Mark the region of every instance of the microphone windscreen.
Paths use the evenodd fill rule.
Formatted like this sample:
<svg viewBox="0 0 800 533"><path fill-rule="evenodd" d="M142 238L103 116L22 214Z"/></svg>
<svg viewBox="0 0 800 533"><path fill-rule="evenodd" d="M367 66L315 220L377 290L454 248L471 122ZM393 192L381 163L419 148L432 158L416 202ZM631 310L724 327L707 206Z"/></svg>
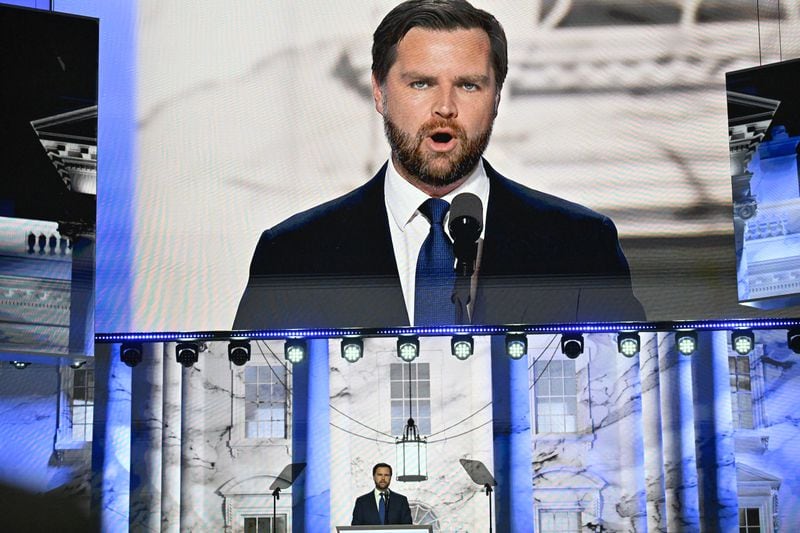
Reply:
<svg viewBox="0 0 800 533"><path fill-rule="evenodd" d="M474 237L468 236L472 240L477 240L483 227L483 210L482 203L479 197L471 193L461 193L454 197L449 211L450 215L448 227L452 236L454 236L462 232L464 228L469 227L470 232L476 231L478 233Z"/></svg>

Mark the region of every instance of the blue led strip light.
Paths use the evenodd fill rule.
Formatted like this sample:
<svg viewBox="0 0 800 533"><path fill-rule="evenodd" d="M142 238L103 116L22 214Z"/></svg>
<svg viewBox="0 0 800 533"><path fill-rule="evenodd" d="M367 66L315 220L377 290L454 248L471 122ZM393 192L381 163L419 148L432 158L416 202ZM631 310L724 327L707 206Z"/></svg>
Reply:
<svg viewBox="0 0 800 533"><path fill-rule="evenodd" d="M602 322L525 325L488 325L473 326L465 325L426 327L291 329L237 331L218 331L99 333L95 335L95 343L115 343L132 341L149 342L172 342L196 340L262 339L311 338L339 338L349 336L376 337L395 337L401 335L434 336L450 336L458 334L485 335L503 335L509 332L518 332L531 334L544 333L616 333L626 331L652 332L663 331L694 330L769 329L780 329L800 327L800 319L796 318L786 319L739 319L688 321L636 322Z"/></svg>

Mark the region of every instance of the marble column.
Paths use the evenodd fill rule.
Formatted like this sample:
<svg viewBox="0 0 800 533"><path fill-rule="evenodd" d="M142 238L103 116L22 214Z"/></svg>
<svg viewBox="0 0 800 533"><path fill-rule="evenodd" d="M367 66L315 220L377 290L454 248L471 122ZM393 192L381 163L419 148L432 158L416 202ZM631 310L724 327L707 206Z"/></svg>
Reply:
<svg viewBox="0 0 800 533"><path fill-rule="evenodd" d="M662 428L665 481L665 497L668 531L700 531L695 441L691 358L680 355L675 347L674 333L658 333L658 345L660 373Z"/></svg>
<svg viewBox="0 0 800 533"><path fill-rule="evenodd" d="M702 332L698 339L698 350L692 357L694 384L694 407L698 476L698 487L700 498L701 524L703 531L735 531L738 526L738 509L733 427L728 362L728 332L724 331Z"/></svg>
<svg viewBox="0 0 800 533"><path fill-rule="evenodd" d="M639 357L628 358L618 354L615 358L616 375L614 395L617 399L616 410L620 411L620 417L616 428L619 445L620 497L619 503L616 507L618 515L623 518L626 530L638 532L647 530L646 523L647 505L644 462L644 445L642 437L642 404ZM640 345L644 345L645 337L640 335ZM640 347L640 354L644 351Z"/></svg>
<svg viewBox="0 0 800 533"><path fill-rule="evenodd" d="M161 523L160 528L163 533L178 533L180 529L181 467L181 430L182 368L174 359L176 343L164 343L162 347L161 356L163 360L162 369L163 374L162 415L163 423L161 449Z"/></svg>
<svg viewBox="0 0 800 533"><path fill-rule="evenodd" d="M131 448L130 531L158 531L161 526L162 432L162 416L163 348L161 343L145 343L143 347L142 362L134 368L132 373Z"/></svg>
<svg viewBox="0 0 800 533"><path fill-rule="evenodd" d="M203 375L204 361L204 354L200 353L198 362L190 368L182 368L181 411L181 467L180 490L180 531L203 531L206 527L203 515L206 474L209 468L205 455L204 433L205 427L204 379ZM178 364L173 357L170 363Z"/></svg>
<svg viewBox="0 0 800 533"><path fill-rule="evenodd" d="M533 511L531 424L527 357L517 360L509 358L505 350L505 339L499 335L491 338L494 465L497 484L495 488L495 530L500 531L528 531L534 522Z"/></svg>
<svg viewBox="0 0 800 533"><path fill-rule="evenodd" d="M307 531L325 531L330 529L330 441L329 410L329 374L328 341L324 339L313 339L308 342L308 355L302 363L292 366L292 394L293 402L292 425L292 463L306 463L305 471L292 487L292 530L296 533Z"/></svg>
<svg viewBox="0 0 800 533"><path fill-rule="evenodd" d="M639 360L642 401L642 430L644 469L646 491L647 531L653 533L667 533L665 499L665 485L663 463L663 446L661 428L661 394L658 349L658 336L654 333L641 333L641 348Z"/></svg>
<svg viewBox="0 0 800 533"><path fill-rule="evenodd" d="M119 357L119 344L96 344L95 349L95 397L92 451L92 492L91 513L94 530L106 532L127 531L129 526L130 447L131 395L131 368L122 363Z"/></svg>

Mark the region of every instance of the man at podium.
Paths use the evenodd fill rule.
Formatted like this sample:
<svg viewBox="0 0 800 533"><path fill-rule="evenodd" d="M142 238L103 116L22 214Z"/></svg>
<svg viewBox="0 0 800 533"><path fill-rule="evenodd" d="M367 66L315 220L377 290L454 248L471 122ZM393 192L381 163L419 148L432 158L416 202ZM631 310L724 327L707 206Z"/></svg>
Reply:
<svg viewBox="0 0 800 533"><path fill-rule="evenodd" d="M392 467L385 463L378 463L373 468L373 477L375 488L371 491L357 498L354 507L351 525L413 524L407 497L389 490L392 476Z"/></svg>

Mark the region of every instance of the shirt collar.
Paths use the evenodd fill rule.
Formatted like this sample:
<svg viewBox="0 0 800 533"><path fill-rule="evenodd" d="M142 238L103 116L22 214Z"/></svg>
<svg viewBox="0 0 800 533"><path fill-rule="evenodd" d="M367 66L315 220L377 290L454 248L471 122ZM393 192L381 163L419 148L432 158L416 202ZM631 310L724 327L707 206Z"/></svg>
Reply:
<svg viewBox="0 0 800 533"><path fill-rule="evenodd" d="M400 231L405 231L406 225L418 215L418 207L430 197L422 191L403 178L396 169L391 157L387 166L385 181L385 194L387 209L390 217ZM482 159L480 161L462 184L442 198L450 203L457 194L465 192L473 193L480 198L485 206L488 199L489 183Z"/></svg>

